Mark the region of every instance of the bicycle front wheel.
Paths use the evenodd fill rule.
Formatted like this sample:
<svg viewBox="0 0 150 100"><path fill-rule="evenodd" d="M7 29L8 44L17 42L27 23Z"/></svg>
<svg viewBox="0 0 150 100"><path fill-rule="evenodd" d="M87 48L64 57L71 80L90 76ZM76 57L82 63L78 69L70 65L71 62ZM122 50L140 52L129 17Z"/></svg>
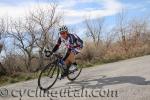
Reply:
<svg viewBox="0 0 150 100"><path fill-rule="evenodd" d="M57 65L53 64L49 64L46 66L45 67L41 72L38 79L38 85L41 90L48 90L49 89L54 85L58 78L59 74L59 67Z"/></svg>

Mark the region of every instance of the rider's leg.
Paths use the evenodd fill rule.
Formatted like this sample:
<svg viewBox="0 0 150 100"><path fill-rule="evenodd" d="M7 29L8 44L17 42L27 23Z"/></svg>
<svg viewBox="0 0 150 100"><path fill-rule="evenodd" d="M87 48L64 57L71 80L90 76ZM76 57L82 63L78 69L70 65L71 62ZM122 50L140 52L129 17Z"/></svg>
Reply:
<svg viewBox="0 0 150 100"><path fill-rule="evenodd" d="M68 50L65 55L63 59L65 65L66 65L67 67L68 63L66 60L70 54L70 51Z"/></svg>
<svg viewBox="0 0 150 100"><path fill-rule="evenodd" d="M71 51L68 57L67 57L65 61L64 60L65 65L69 65L73 63L75 59L75 54L72 52Z"/></svg>
<svg viewBox="0 0 150 100"><path fill-rule="evenodd" d="M64 58L63 59L65 65L67 66L74 62L75 56L75 54L70 51L72 50L68 50Z"/></svg>
<svg viewBox="0 0 150 100"><path fill-rule="evenodd" d="M69 67L72 62L73 62L75 58L74 57L75 55L71 52L68 50L63 60L64 60L65 68L66 66L65 71L62 75L62 77L66 76L68 72L66 71L68 71L67 68L68 67Z"/></svg>
<svg viewBox="0 0 150 100"><path fill-rule="evenodd" d="M75 56L79 54L81 52L82 48L77 49L79 50L76 49L75 51L68 50L65 57L64 62L67 67L69 66L67 65L75 64L73 65L77 65L75 61Z"/></svg>

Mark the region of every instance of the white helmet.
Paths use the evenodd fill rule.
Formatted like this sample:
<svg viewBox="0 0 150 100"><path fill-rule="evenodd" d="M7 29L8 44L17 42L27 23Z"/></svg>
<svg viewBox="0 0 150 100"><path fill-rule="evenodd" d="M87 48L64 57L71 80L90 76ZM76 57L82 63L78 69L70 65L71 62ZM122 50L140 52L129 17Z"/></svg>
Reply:
<svg viewBox="0 0 150 100"><path fill-rule="evenodd" d="M68 31L68 30L67 26L63 25L63 26L59 28L59 34L60 32L64 32Z"/></svg>

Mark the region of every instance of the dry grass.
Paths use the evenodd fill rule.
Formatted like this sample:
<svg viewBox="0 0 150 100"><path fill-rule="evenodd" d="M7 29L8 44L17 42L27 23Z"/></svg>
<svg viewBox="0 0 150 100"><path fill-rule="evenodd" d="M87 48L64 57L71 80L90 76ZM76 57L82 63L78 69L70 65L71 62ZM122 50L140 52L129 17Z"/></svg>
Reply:
<svg viewBox="0 0 150 100"><path fill-rule="evenodd" d="M86 43L85 47L82 52L83 55L80 55L80 60L83 61L83 64L88 67L91 65L92 66L93 64L97 64L113 62L120 60L122 60L135 57L141 56L145 55L150 54L150 48L147 43L139 42L138 44L134 45L133 46L130 42L130 47L127 53L121 45L120 47L120 44L116 42L117 43L113 43L110 47L106 49L105 45L101 45L96 47L93 42L88 43L90 42Z"/></svg>

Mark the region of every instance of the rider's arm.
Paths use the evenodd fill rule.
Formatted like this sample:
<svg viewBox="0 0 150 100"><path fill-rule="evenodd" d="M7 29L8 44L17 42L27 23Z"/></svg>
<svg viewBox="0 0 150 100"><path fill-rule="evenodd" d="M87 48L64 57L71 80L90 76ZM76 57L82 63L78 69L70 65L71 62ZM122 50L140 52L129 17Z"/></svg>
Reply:
<svg viewBox="0 0 150 100"><path fill-rule="evenodd" d="M61 38L59 38L56 45L55 46L52 51L52 52L56 52L61 44Z"/></svg>
<svg viewBox="0 0 150 100"><path fill-rule="evenodd" d="M70 34L70 42L69 40L70 44L70 48L75 48L79 46L76 45L75 47L74 44L75 43L77 42L77 37L76 37L72 34Z"/></svg>
<svg viewBox="0 0 150 100"><path fill-rule="evenodd" d="M73 45L74 48L83 47L82 43L83 45L83 41L79 38L81 37L79 37L75 34L72 35L74 41L73 42L77 44L74 46Z"/></svg>

